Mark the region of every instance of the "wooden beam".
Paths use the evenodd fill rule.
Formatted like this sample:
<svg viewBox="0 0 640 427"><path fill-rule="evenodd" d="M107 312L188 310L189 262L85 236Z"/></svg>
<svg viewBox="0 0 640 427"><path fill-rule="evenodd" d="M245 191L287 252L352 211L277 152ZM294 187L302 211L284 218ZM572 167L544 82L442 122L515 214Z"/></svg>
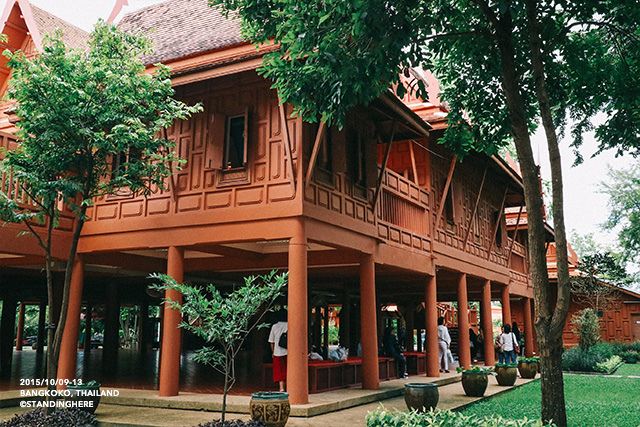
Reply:
<svg viewBox="0 0 640 427"><path fill-rule="evenodd" d="M471 230L472 230L473 220L475 217L481 196L486 176L488 168L488 162L485 167L483 175L474 207L473 212L469 220L469 223L467 227L467 230L462 248L463 251L466 251L466 248L470 234Z"/></svg>
<svg viewBox="0 0 640 427"><path fill-rule="evenodd" d="M292 148L285 111L284 104L279 97L279 104L280 118L282 126L283 138L283 142L285 154L288 164L287 170L290 175L291 179L291 187L295 196L296 190L296 177L293 165Z"/></svg>
<svg viewBox="0 0 640 427"><path fill-rule="evenodd" d="M414 184L417 186L419 185L418 183L418 179L416 163L415 155L413 145L413 141L410 140L408 143L409 143L410 155L412 166L414 180Z"/></svg>
<svg viewBox="0 0 640 427"><path fill-rule="evenodd" d="M173 171L174 170L173 163L174 162L170 162L171 176L169 176L170 182L170 187L171 197L174 203L176 203L177 199L177 186L174 180L175 175ZM168 137L167 128L163 128L164 135L164 139L168 141ZM179 149L178 144L176 141L176 149L180 150Z"/></svg>
<svg viewBox="0 0 640 427"><path fill-rule="evenodd" d="M186 247L184 249L190 250L224 256L227 257L251 260L260 260L264 258L264 254L259 252L233 247L225 246L218 244L200 244Z"/></svg>
<svg viewBox="0 0 640 427"><path fill-rule="evenodd" d="M505 191L501 204L498 217L493 229L492 238L488 251L488 254L486 259L489 260L493 245L495 243L497 232L497 230L501 220L504 213L504 206L506 198L507 193L509 188L508 189L508 185L505 189Z"/></svg>
<svg viewBox="0 0 640 427"><path fill-rule="evenodd" d="M521 217L522 211L523 213L524 204L520 206L520 207L512 239L512 243L511 243L507 259L507 267L509 267L509 265L513 249L516 239Z"/></svg>
<svg viewBox="0 0 640 427"><path fill-rule="evenodd" d="M314 144L305 181L305 186L309 184L314 170L320 146L321 141L324 134L326 125L324 121L321 121Z"/></svg>
<svg viewBox="0 0 640 427"><path fill-rule="evenodd" d="M383 180L386 167L390 153L391 147L395 136L396 126L396 120L394 119L392 123L391 131L391 135L384 154L383 161L377 182L376 188L374 196L373 207L374 212L381 192L381 185Z"/></svg>

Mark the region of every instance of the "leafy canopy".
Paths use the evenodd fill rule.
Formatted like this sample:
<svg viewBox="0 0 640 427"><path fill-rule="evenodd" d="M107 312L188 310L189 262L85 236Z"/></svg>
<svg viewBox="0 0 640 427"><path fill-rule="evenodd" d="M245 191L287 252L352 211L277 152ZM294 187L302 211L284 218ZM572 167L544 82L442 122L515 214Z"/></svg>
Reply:
<svg viewBox="0 0 640 427"><path fill-rule="evenodd" d="M34 57L28 57L22 52L4 52L13 71L8 98L16 101L15 112L19 118L17 136L20 142L17 150L6 153L3 167L11 170L31 198L50 208L60 199L77 210L80 204L91 204L91 198L125 191L148 194L155 188L164 186L164 181L178 161L172 142L157 136L177 118L185 119L201 110L201 106L188 106L174 99L168 68L158 64L155 74L143 74L146 69L137 57L152 50L150 39L141 35L123 32L100 20L91 34L86 52L66 49L60 31L45 38L43 51ZM20 220L18 206L5 194L0 202L4 215L13 220Z"/></svg>
<svg viewBox="0 0 640 427"><path fill-rule="evenodd" d="M432 71L442 84L442 98L450 105L449 125L443 141L461 156L472 149L493 154L511 140L511 124L503 91L501 61L495 24L498 19L509 24L515 45L513 53L529 126L533 130L538 119L534 84L531 69L526 0L468 0L464 1L384 0L327 0L316 2L297 0L250 1L242 0L209 0L210 5L221 5L228 11L237 11L242 21L243 35L251 41L279 43L279 49L267 55L260 72L272 81L283 101L292 103L306 120L313 121L319 118L342 126L347 111L354 106L368 103L399 80L399 75L409 67L421 66ZM635 0L576 1L566 0L536 1L548 88L556 125L562 130L570 123L574 147L579 148L584 132L595 129L601 150L616 147L619 153L638 147L640 139L640 57L638 46L640 35L640 11ZM604 112L607 118L602 124L594 125L591 120L597 112ZM425 89L422 80L414 80L411 89L422 95ZM400 96L407 89L399 85Z"/></svg>

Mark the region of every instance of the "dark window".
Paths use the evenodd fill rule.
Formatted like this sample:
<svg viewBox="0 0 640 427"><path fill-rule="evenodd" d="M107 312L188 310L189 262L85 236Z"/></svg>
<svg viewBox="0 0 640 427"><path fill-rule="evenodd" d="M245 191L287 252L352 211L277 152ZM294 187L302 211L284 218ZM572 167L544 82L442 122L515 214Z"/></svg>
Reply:
<svg viewBox="0 0 640 427"><path fill-rule="evenodd" d="M453 183L451 183L446 196L445 201L445 206L444 208L446 221L451 224L455 224L455 214L454 210Z"/></svg>
<svg viewBox="0 0 640 427"><path fill-rule="evenodd" d="M130 147L128 151L126 152L123 151L113 155L111 163L111 179L113 179L128 169L126 165L128 163L138 160L142 158L142 154L140 150L134 147Z"/></svg>
<svg viewBox="0 0 640 427"><path fill-rule="evenodd" d="M244 167L246 163L246 115L241 115L239 116L229 117L227 120L227 129L224 150L224 164L227 169L238 168Z"/></svg>
<svg viewBox="0 0 640 427"><path fill-rule="evenodd" d="M502 218L499 211L494 212L494 221L497 222L496 233L495 241L498 248L501 248L503 243L503 235Z"/></svg>

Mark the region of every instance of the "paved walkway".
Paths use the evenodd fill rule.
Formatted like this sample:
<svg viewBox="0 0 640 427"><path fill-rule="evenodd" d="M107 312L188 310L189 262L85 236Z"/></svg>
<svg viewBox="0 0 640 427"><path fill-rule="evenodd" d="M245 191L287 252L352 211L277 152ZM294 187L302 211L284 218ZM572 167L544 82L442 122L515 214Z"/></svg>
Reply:
<svg viewBox="0 0 640 427"><path fill-rule="evenodd" d="M465 396L457 374L452 373L440 379L415 376L407 380L400 379L381 383L381 390L371 391L356 388L311 395L309 405L295 405L292 409L293 416L288 420L287 427L326 426L364 426L366 414L376 409L381 403L387 408L392 409L407 410L402 395L405 382L440 382L438 409L458 409L480 399ZM221 396L185 393L181 393L179 397L159 398L156 393L139 390L120 390L120 398L104 398L96 413L101 427L149 427L172 426L193 426L220 418L219 412L210 410L221 404ZM249 396L229 396L227 419L249 419L248 410ZM6 391L0 400L0 420L10 419L14 414L27 411L18 407L2 407L2 398L7 405L10 397ZM489 378L489 385L485 397L509 390L511 388L498 386L494 378ZM518 378L516 386L532 381Z"/></svg>

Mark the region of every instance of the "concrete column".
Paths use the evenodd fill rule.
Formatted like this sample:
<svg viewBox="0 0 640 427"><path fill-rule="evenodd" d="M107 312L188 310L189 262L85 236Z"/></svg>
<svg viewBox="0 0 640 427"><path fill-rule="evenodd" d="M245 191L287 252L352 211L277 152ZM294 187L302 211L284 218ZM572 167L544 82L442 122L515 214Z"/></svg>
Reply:
<svg viewBox="0 0 640 427"><path fill-rule="evenodd" d="M163 326L163 338L161 348L161 354L159 384L159 393L160 397L174 396L178 395L179 387L180 362L181 346L181 330L179 327L182 317L180 310L171 308L169 304L165 304L162 310L164 311ZM167 275L171 276L176 282L183 283L184 267L184 248L172 247L168 247L167 270ZM169 300L182 303L182 295L178 292L174 290L167 290L165 296Z"/></svg>
<svg viewBox="0 0 640 427"><path fill-rule="evenodd" d="M292 236L289 241L289 251L288 314L287 380L287 390L289 394L291 404L308 404L308 398L308 324L307 265L307 241L304 220L300 218L295 221Z"/></svg>
<svg viewBox="0 0 640 427"><path fill-rule="evenodd" d="M65 379L72 380L76 378L77 351L79 334L80 317L82 306L82 296L84 276L84 263L81 256L77 255L73 264L72 275L70 285L69 302L64 330L61 343L58 364L58 371L57 375L58 379ZM61 387L66 389L66 386Z"/></svg>
<svg viewBox="0 0 640 427"><path fill-rule="evenodd" d="M12 362L14 333L16 317L16 299L8 297L6 297L3 301L2 313L0 319L0 377L7 378L10 376Z"/></svg>
<svg viewBox="0 0 640 427"><path fill-rule="evenodd" d="M45 328L46 320L46 316L47 302L42 300L39 305L38 329L37 330L36 353L36 358L42 358L44 351L45 336L46 332Z"/></svg>
<svg viewBox="0 0 640 427"><path fill-rule="evenodd" d="M92 332L92 304L88 302L85 308L85 320L84 343L84 353L88 356L91 351L91 340L93 335Z"/></svg>
<svg viewBox="0 0 640 427"><path fill-rule="evenodd" d="M512 324L511 317L510 296L510 292L509 285L505 285L502 290L502 308L503 324Z"/></svg>
<svg viewBox="0 0 640 427"><path fill-rule="evenodd" d="M437 326L438 313L437 310L437 287L436 276L428 276L425 292L425 343L424 345L426 353L427 377L439 377L439 350Z"/></svg>
<svg viewBox="0 0 640 427"><path fill-rule="evenodd" d="M533 357L534 351L533 328L534 328L532 318L531 302L531 298L524 298L524 327L525 349L525 357Z"/></svg>
<svg viewBox="0 0 640 427"><path fill-rule="evenodd" d="M486 366L493 366L495 363L495 355L493 339L493 326L491 312L491 283L488 279L483 284L483 292L481 302L481 321L484 337L484 358Z"/></svg>
<svg viewBox="0 0 640 427"><path fill-rule="evenodd" d="M22 351L23 347L24 334L25 312L26 307L24 302L21 302L19 307L18 322L16 334L16 346L15 351Z"/></svg>
<svg viewBox="0 0 640 427"><path fill-rule="evenodd" d="M467 284L467 278L465 273L459 275L458 282L458 345L459 361L461 367L467 367L471 365L470 343L469 336L469 318L468 307Z"/></svg>
<svg viewBox="0 0 640 427"><path fill-rule="evenodd" d="M362 254L360 261L360 280L361 302L361 336L362 358L363 380L362 384L364 389L379 389L379 372L378 351L377 324L377 313L375 282L375 263L372 255L368 254Z"/></svg>

